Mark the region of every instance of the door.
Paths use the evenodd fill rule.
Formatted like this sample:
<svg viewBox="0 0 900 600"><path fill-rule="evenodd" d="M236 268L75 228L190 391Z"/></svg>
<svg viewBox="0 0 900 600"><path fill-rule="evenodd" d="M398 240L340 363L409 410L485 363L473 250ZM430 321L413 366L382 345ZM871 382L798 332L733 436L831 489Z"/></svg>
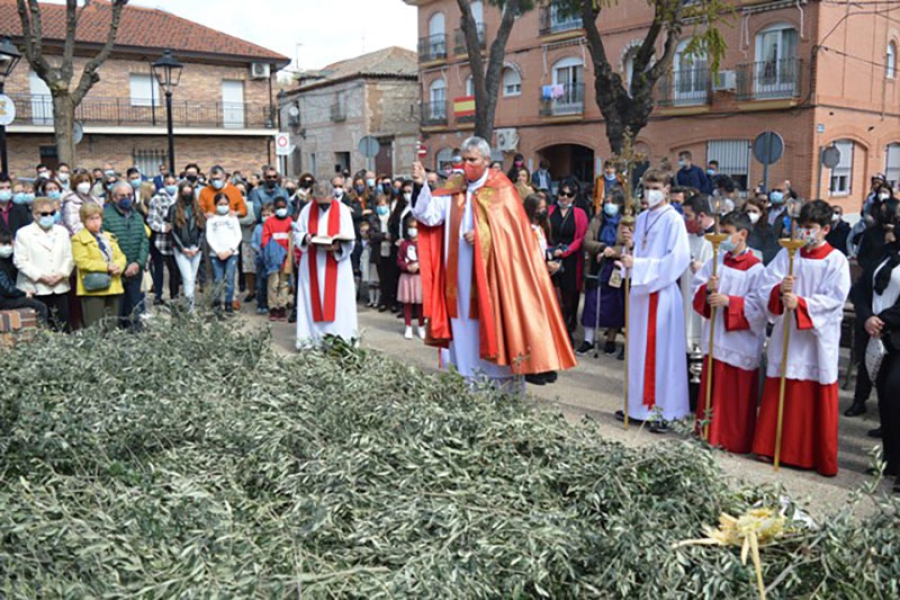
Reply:
<svg viewBox="0 0 900 600"><path fill-rule="evenodd" d="M223 126L226 128L243 128L245 123L245 111L243 81L237 80L222 80L222 104Z"/></svg>
<svg viewBox="0 0 900 600"><path fill-rule="evenodd" d="M757 57L756 90L757 96L784 97L794 94L797 77L795 60L797 41L797 33L795 29L788 27L778 27L760 33L757 39Z"/></svg>
<svg viewBox="0 0 900 600"><path fill-rule="evenodd" d="M29 73L29 82L31 97L31 103L32 123L35 125L53 125L53 109L51 93L47 85L34 71Z"/></svg>
<svg viewBox="0 0 900 600"><path fill-rule="evenodd" d="M584 94L583 79L583 65L580 59L570 58L558 62L553 68L553 84L562 86L562 97L554 98L555 102L554 114L578 113L583 111Z"/></svg>
<svg viewBox="0 0 900 600"><path fill-rule="evenodd" d="M379 138L380 148L379 152L375 158L375 172L378 173L393 174L393 138Z"/></svg>
<svg viewBox="0 0 900 600"><path fill-rule="evenodd" d="M704 104L707 100L707 93L709 72L707 64L707 58L705 54L688 55L687 50L688 42L683 42L677 51L674 61L674 74L675 78L674 97L675 103L681 105Z"/></svg>

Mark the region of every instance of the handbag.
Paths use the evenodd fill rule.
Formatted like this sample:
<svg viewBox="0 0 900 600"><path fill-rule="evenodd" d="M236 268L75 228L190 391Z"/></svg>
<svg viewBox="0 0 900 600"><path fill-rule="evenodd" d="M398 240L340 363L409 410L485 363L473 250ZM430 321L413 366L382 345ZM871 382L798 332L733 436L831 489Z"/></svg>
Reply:
<svg viewBox="0 0 900 600"><path fill-rule="evenodd" d="M92 292L102 291L108 289L111 285L111 277L109 273L101 272L88 272L83 275L82 284L85 291Z"/></svg>
<svg viewBox="0 0 900 600"><path fill-rule="evenodd" d="M865 352L865 363L866 369L872 382L876 382L887 351L885 345L880 337L870 337Z"/></svg>

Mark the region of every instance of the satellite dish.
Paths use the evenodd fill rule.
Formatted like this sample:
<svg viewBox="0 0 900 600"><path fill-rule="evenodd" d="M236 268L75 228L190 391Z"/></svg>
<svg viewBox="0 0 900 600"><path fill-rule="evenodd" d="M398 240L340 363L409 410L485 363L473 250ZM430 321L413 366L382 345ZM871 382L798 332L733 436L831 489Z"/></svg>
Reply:
<svg viewBox="0 0 900 600"><path fill-rule="evenodd" d="M299 116L300 112L299 108L295 105L293 105L288 109L288 113L290 117L295 117Z"/></svg>

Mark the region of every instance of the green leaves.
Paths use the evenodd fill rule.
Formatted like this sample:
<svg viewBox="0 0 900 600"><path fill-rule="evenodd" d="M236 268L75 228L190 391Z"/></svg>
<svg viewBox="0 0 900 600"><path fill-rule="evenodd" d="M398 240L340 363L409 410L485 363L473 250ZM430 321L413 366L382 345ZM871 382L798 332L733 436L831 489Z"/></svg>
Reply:
<svg viewBox="0 0 900 600"><path fill-rule="evenodd" d="M603 440L590 421L576 426L527 402L468 385L456 374L426 375L376 354L356 351L335 341L327 350L286 357L271 352L267 335L237 331L233 325L183 318L170 324L155 320L145 334L46 336L7 355L0 404L9 413L0 443L0 595L6 598L60 597L383 598L754 598L754 575L730 549L671 548L673 542L697 536L725 510L737 514L758 501L778 501L767 491L736 491L727 487L708 452L680 440L634 451ZM897 502L885 503L865 522L853 519L853 508L762 552L769 597L896 597L900 570Z"/></svg>

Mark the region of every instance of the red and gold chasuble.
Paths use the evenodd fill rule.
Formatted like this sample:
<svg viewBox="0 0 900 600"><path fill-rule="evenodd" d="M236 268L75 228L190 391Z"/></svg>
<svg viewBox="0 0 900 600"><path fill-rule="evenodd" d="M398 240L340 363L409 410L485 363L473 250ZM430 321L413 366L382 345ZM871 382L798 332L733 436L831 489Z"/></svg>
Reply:
<svg viewBox="0 0 900 600"><path fill-rule="evenodd" d="M317 262L318 248L308 248L308 258L310 285L310 298L314 323L335 322L338 270L337 261L332 253L327 253L326 266L324 309L319 284ZM340 232L340 205L337 201L333 201L327 213L328 218L327 235L331 237L337 236ZM308 224L309 235L318 235L319 218L321 210L316 203L310 210Z"/></svg>

